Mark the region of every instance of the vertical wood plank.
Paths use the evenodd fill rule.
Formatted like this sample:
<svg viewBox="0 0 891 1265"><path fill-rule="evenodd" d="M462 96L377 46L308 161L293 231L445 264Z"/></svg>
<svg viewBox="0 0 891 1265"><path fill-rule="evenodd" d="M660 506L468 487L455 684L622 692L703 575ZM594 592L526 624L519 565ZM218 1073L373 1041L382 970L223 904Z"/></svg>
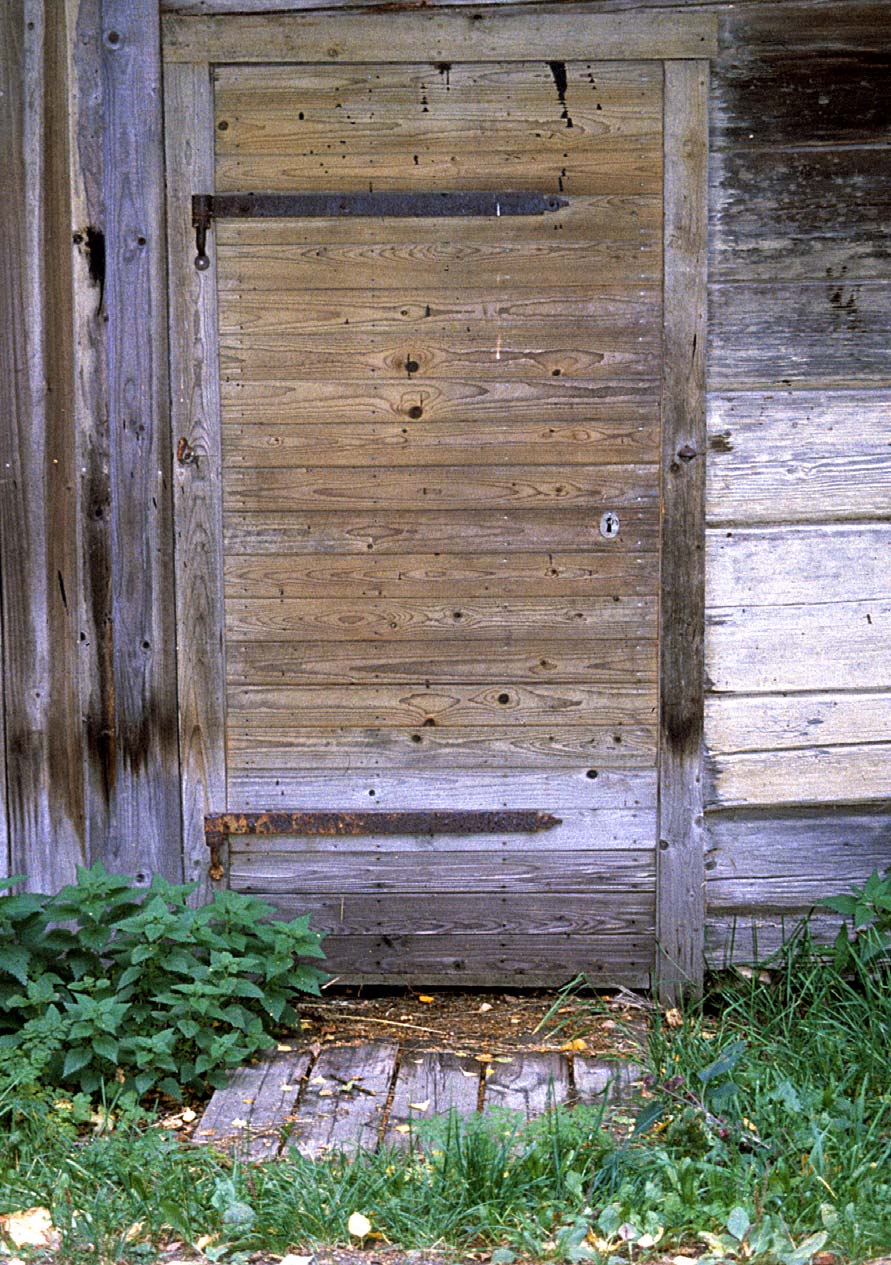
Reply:
<svg viewBox="0 0 891 1265"><path fill-rule="evenodd" d="M702 748L704 692L704 515L706 458L705 399L707 204L708 131L707 126L708 62L695 60L665 63L664 312L662 587L660 642L660 793L657 859L657 967L660 992L666 1002L674 1002L686 991L696 992L702 984L705 889L702 826Z"/></svg>
<svg viewBox="0 0 891 1265"><path fill-rule="evenodd" d="M225 751L225 652L223 629L223 593L220 410L216 350L218 343L216 252L211 240L209 252L211 267L203 273L195 270L195 234L191 224L191 194L214 188L213 103L209 66L205 65L168 66L165 73L172 416L171 447L174 452L181 438L186 440L192 453L188 461L175 463L174 477L179 705L185 876L199 883L196 900L210 896L203 817L227 806Z"/></svg>
<svg viewBox="0 0 891 1265"><path fill-rule="evenodd" d="M70 880L83 853L83 790L79 716L77 628L78 550L74 431L70 421L72 404L70 207L68 193L66 33L64 8L37 0L19 0L3 7L0 24L0 177L3 183L0 280L0 339L0 409L5 423L0 440L0 559L3 581L3 640L10 868L27 874L30 888L52 890Z"/></svg>
<svg viewBox="0 0 891 1265"><path fill-rule="evenodd" d="M135 874L143 883L156 871L176 881L182 878L181 826L174 628L173 562L170 476L162 110L159 15L156 0L101 0L105 102L106 302L108 321L108 385L111 487L113 508L111 585L114 614L113 674L115 701L114 813L106 860L112 869Z"/></svg>
<svg viewBox="0 0 891 1265"><path fill-rule="evenodd" d="M111 823L111 800L114 781L114 688L112 662L113 624L111 601L111 528L106 356L103 154L104 115L101 46L96 35L100 30L100 0L65 0L67 30L69 159L73 264L73 424L75 434L79 513L80 560L79 611L80 700L84 769L86 855L99 857L105 854Z"/></svg>

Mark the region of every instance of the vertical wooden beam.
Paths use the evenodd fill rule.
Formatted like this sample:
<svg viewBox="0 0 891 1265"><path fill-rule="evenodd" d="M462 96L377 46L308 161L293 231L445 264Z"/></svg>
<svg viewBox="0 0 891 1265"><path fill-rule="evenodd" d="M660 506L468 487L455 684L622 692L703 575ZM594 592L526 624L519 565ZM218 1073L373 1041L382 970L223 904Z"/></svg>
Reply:
<svg viewBox="0 0 891 1265"><path fill-rule="evenodd" d="M71 242L74 249L73 296L73 342L74 372L73 426L77 450L81 582L79 596L80 707L82 719L87 853L92 859L106 856L112 821L112 797L115 776L114 741L113 617L111 603L111 499L106 367L105 220L103 177L104 102L103 98L100 0L64 0L67 22L69 156L71 209Z"/></svg>
<svg viewBox="0 0 891 1265"><path fill-rule="evenodd" d="M692 60L665 63L664 128L665 166L664 203L664 329L661 624L660 631L660 791L657 860L657 978L662 999L671 1003L702 988L704 951L704 890L702 763L704 688L704 518L706 461L705 396L708 129L707 124L708 62Z"/></svg>
<svg viewBox="0 0 891 1265"><path fill-rule="evenodd" d="M193 265L196 253L195 232L191 224L191 193L214 191L213 98L209 67L205 64L167 66L165 73L165 109L168 194L169 289L171 354L172 451L186 441L174 469L174 513L176 545L177 626L185 878L198 882L196 900L210 897L209 854L204 835L204 816L227 808L225 750L225 654L223 610L222 515L222 466L219 387L216 252L211 241L209 270L200 273Z"/></svg>
<svg viewBox="0 0 891 1265"><path fill-rule="evenodd" d="M3 578L3 629L7 780L11 870L27 873L31 889L54 889L72 878L76 862L84 860L82 759L79 720L77 625L78 559L76 449L71 417L73 383L71 353L71 246L68 188L66 36L64 7L38 0L11 0L0 11L0 168L3 192L0 231L0 362L0 566Z"/></svg>
<svg viewBox="0 0 891 1265"><path fill-rule="evenodd" d="M110 476L113 511L111 577L114 629L112 660L115 703L114 814L106 860L110 866L145 881L154 871L178 881L182 874L170 477L163 143L159 14L157 0L101 0L101 30L106 117L105 141L106 279Z"/></svg>

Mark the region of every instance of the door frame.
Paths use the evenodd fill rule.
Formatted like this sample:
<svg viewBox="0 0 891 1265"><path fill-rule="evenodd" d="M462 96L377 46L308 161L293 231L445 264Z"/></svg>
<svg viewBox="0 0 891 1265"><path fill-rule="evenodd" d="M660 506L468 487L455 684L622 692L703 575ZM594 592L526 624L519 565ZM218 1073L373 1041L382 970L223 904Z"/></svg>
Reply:
<svg viewBox="0 0 891 1265"><path fill-rule="evenodd" d="M663 63L663 341L659 659L658 823L656 840L656 974L661 997L668 1003L701 988L704 957L705 885L702 822L702 756L704 681L705 397L709 58L717 54L716 15L697 11L604 14L500 11L493 7L483 14L462 9L404 13L277 13L265 15L169 16L163 20L164 95L167 166L167 221L177 649L184 862L186 872L208 873L204 816L227 806L225 744L225 642L223 631L222 477L215 251L205 272L196 271L190 194L214 188L213 66L226 62L372 63L385 47L387 62L575 60L656 60ZM221 870L203 879L198 894L207 897Z"/></svg>

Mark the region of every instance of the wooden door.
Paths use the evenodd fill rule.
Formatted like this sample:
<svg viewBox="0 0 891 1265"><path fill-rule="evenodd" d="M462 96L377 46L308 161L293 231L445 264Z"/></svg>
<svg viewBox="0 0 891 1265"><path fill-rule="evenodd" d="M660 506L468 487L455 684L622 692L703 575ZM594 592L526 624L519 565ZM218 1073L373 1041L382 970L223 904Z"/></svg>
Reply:
<svg viewBox="0 0 891 1265"><path fill-rule="evenodd" d="M663 63L531 60L481 63L217 65L212 75L213 191L522 191L561 195L568 205L537 216L218 219L210 236L215 290L202 309L218 318L219 434L204 437L221 462L203 494L215 500L219 538L210 544L189 528L194 478L178 499L180 570L220 572L220 687L225 766L209 778L214 811L410 811L537 809L561 820L549 831L332 837L232 835L227 881L327 930L329 963L342 977L456 983L549 983L585 970L593 980L644 984L654 964L662 350ZM172 198L201 189L171 125Z"/></svg>

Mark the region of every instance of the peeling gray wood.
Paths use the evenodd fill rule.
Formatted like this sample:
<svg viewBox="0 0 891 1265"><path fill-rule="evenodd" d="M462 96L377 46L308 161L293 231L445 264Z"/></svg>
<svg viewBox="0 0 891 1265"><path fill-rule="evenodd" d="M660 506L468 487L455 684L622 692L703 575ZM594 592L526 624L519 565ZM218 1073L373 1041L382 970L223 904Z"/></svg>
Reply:
<svg viewBox="0 0 891 1265"><path fill-rule="evenodd" d="M543 57L566 60L593 55L600 60L710 57L716 52L717 23L713 14L685 9L668 13L598 15L585 12L564 13L559 9L547 14L501 12L489 23L482 14L476 21L459 12L415 12L406 20L394 15L383 21L377 15L341 14L333 25L329 16L283 13L276 16L168 17L164 19L164 55L169 61L270 63L295 61L360 63L378 61L384 47L389 61L428 62L461 60L472 46L474 62L528 60L530 49L538 49Z"/></svg>
<svg viewBox="0 0 891 1265"><path fill-rule="evenodd" d="M195 190L213 189L213 95L208 66L174 65L165 72L165 93L171 369L171 452L185 439L192 455L187 463L174 463L174 507L179 724L182 777L183 848L185 879L198 882L196 901L210 897L203 818L226 808L225 703L225 648L223 618L221 467L217 314L216 251L210 251L211 267L203 273L195 269L195 234L191 224L191 195Z"/></svg>
<svg viewBox="0 0 891 1265"><path fill-rule="evenodd" d="M891 448L888 419L891 414L891 387L873 389L735 391L712 393L709 400L707 506L708 523L715 525L809 522L822 525L831 520L865 520L887 516L891 491Z"/></svg>
<svg viewBox="0 0 891 1265"><path fill-rule="evenodd" d="M810 907L781 913L766 911L741 911L709 914L706 924L706 958L711 970L721 970L734 963L763 963L783 945L802 933L804 917L810 914ZM837 915L813 914L808 920L809 935L819 944L830 945L837 934L841 921Z"/></svg>
<svg viewBox="0 0 891 1265"><path fill-rule="evenodd" d="M891 742L891 692L863 692L828 693L711 696L706 701L706 743L711 754L720 755L751 751L771 752L784 749Z"/></svg>
<svg viewBox="0 0 891 1265"><path fill-rule="evenodd" d="M579 1104L598 1105L620 1101L632 1097L639 1087L643 1072L641 1068L629 1062L610 1063L573 1054L573 1085L575 1102Z"/></svg>
<svg viewBox="0 0 891 1265"><path fill-rule="evenodd" d="M710 806L731 807L766 805L778 807L797 804L858 804L881 799L889 793L888 771L891 766L891 743L874 741L841 746L819 745L792 750L747 752L710 756L707 799Z"/></svg>
<svg viewBox="0 0 891 1265"><path fill-rule="evenodd" d="M115 777L113 827L108 856L113 867L145 881L156 871L175 881L182 880L182 867L170 482L163 148L159 14L154 0L102 0L103 69L106 111L105 152L109 421L113 523L111 592L114 611Z"/></svg>
<svg viewBox="0 0 891 1265"><path fill-rule="evenodd" d="M703 704L705 431L705 376L707 196L707 119L708 63L700 61L665 64L665 179L664 210L665 274L664 289L663 488L660 743L660 802L657 853L657 964L660 992L665 1001L675 1001L686 990L698 991L702 980L702 931L704 912L701 825L702 800L701 779Z"/></svg>
<svg viewBox="0 0 891 1265"><path fill-rule="evenodd" d="M398 1052L398 1045L382 1043L323 1049L315 1063L299 1103L296 1122L286 1141L285 1151L294 1148L304 1157L315 1158L340 1152L350 1153L358 1149L373 1151L376 1147Z"/></svg>

